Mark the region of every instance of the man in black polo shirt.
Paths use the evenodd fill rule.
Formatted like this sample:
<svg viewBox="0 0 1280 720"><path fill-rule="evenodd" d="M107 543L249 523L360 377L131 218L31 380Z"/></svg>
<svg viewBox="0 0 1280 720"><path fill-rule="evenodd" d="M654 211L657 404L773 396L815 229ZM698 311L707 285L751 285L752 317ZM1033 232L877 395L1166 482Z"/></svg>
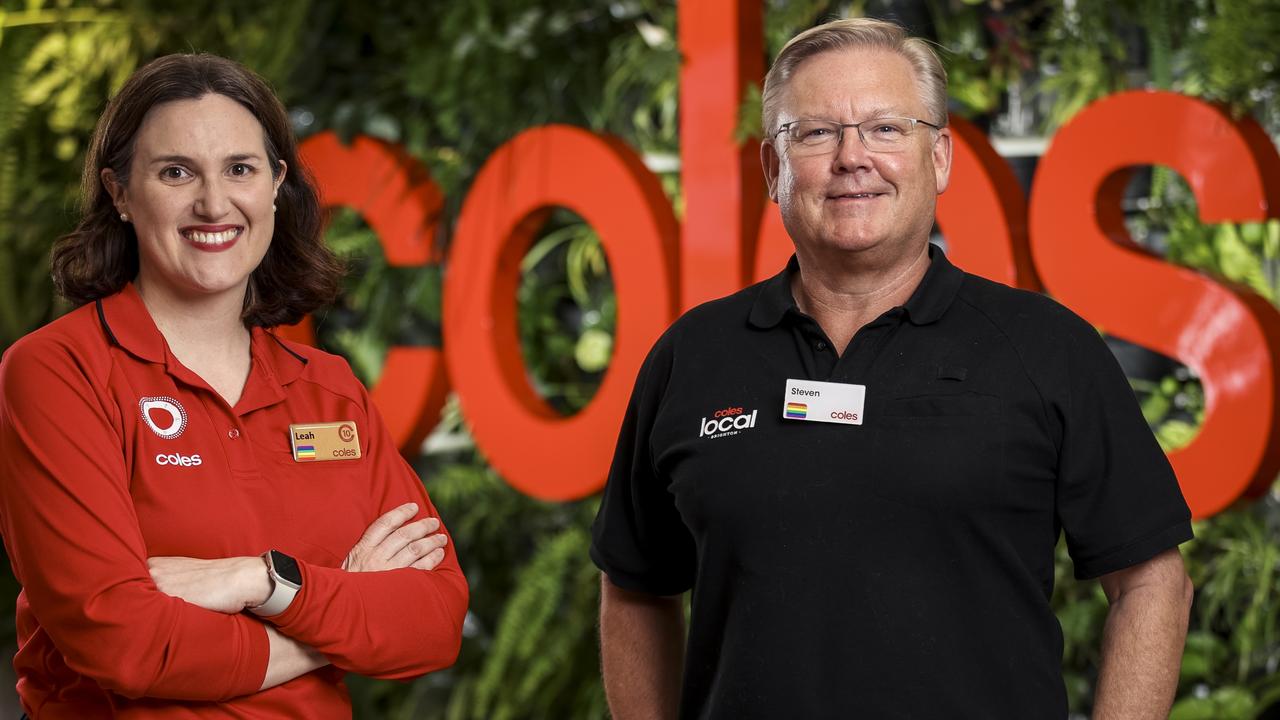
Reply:
<svg viewBox="0 0 1280 720"><path fill-rule="evenodd" d="M797 252L784 271L770 280L688 312L659 339L638 376L593 534L592 557L604 572L601 627L605 681L614 718L1063 718L1067 707L1061 672L1062 635L1051 608L1054 544L1064 530L1078 577L1099 577L1110 601L1095 710L1098 718L1165 717L1172 702L1192 592L1175 545L1191 538L1188 508L1118 366L1092 327L1051 300L965 274L928 242L937 197L947 186L951 157L944 72L929 47L889 23L848 19L800 34L781 53L765 82L762 165ZM686 645L681 595L692 588L692 617Z"/></svg>

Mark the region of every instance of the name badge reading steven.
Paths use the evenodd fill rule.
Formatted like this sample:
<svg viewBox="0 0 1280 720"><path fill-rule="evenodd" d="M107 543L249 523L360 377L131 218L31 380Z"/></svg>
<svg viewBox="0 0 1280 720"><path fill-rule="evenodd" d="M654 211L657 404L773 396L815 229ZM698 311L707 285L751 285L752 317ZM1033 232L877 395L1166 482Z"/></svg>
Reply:
<svg viewBox="0 0 1280 720"><path fill-rule="evenodd" d="M863 423L866 387L864 385L787 379L783 412L783 419L858 425Z"/></svg>
<svg viewBox="0 0 1280 720"><path fill-rule="evenodd" d="M357 459L361 457L361 453L355 421L341 421L325 423L290 424L290 432L293 457L296 462L312 462Z"/></svg>

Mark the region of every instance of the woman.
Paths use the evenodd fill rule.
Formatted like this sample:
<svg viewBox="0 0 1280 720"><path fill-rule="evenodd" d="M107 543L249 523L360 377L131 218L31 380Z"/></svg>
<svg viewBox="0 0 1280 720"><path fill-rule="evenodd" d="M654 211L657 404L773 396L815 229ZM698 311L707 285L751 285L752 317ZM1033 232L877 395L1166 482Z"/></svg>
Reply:
<svg viewBox="0 0 1280 720"><path fill-rule="evenodd" d="M341 268L322 243L318 196L302 170L284 109L261 78L229 60L206 55L171 55L135 72L98 122L83 177L84 215L77 229L53 248L53 273L59 291L81 307L11 346L0 366L0 531L22 591L17 604L19 695L32 718L147 717L350 718L350 703L340 678L348 671L383 678L407 678L449 665L456 658L467 601L467 585L422 483L399 456L368 395L342 359L280 339L266 328L292 323L335 297Z"/></svg>

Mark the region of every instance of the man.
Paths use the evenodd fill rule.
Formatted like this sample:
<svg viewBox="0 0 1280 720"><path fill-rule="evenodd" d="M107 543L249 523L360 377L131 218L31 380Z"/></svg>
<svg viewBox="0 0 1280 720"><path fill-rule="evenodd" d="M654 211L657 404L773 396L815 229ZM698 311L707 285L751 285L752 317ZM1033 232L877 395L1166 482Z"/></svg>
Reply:
<svg viewBox="0 0 1280 720"><path fill-rule="evenodd" d="M688 312L657 342L639 375L593 534L592 557L604 572L601 629L605 682L614 718L1049 718L1066 716L1061 631L1050 608L1054 545L1063 530L1079 577L1099 577L1110 601L1095 708L1097 718L1164 718L1172 701L1192 593L1176 545L1190 538L1189 511L1114 359L1092 327L1051 300L965 274L928 243L938 194L948 187L952 144L946 124L946 75L929 47L888 22L844 19L807 31L784 47L765 81L762 164L797 253L775 278ZM692 612L686 650L682 593L692 588Z"/></svg>

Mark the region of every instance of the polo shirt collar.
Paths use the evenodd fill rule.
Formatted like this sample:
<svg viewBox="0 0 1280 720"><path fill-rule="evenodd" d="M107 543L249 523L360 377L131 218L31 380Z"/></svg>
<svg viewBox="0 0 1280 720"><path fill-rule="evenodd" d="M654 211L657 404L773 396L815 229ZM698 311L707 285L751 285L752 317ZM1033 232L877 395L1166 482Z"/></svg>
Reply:
<svg viewBox="0 0 1280 720"><path fill-rule="evenodd" d="M121 292L97 301L99 319L109 340L131 354L145 361L164 365L170 374L192 385L207 386L205 382L180 363L171 353L166 342L133 284L128 282ZM271 332L254 326L251 330L251 351L253 366L237 409L243 411L272 404L285 398L281 387L297 379L306 368L307 358L292 351Z"/></svg>
<svg viewBox="0 0 1280 720"><path fill-rule="evenodd" d="M910 322L917 325L929 324L941 318L952 302L963 280L964 273L949 262L943 250L930 242L929 249L930 265L919 285L903 307ZM749 314L749 323L757 328L766 329L776 326L789 312L800 313L791 291L793 275L800 270L794 253L783 271L763 283Z"/></svg>
<svg viewBox="0 0 1280 720"><path fill-rule="evenodd" d="M297 379L307 367L308 361L306 357L290 349L273 331L254 326L251 330L252 337L251 344L254 361L261 364L264 371L275 378L282 386L287 385Z"/></svg>
<svg viewBox="0 0 1280 720"><path fill-rule="evenodd" d="M905 310L910 321L917 325L931 324L942 317L953 301L963 281L964 272L949 262L944 251L936 245L929 243L930 266L920 284L905 304Z"/></svg>
<svg viewBox="0 0 1280 720"><path fill-rule="evenodd" d="M167 345L133 283L128 283L120 292L97 301L97 309L100 322L110 341L140 359L155 363L165 363L168 354Z"/></svg>
<svg viewBox="0 0 1280 720"><path fill-rule="evenodd" d="M749 315L749 323L757 328L766 329L776 326L789 311L798 311L791 289L792 278L799 269L796 255L792 254L783 271L764 282L755 300Z"/></svg>
<svg viewBox="0 0 1280 720"><path fill-rule="evenodd" d="M251 347L252 367L239 400L234 409L240 415L284 401L286 397L283 387L296 380L306 366L306 360L288 350L274 335L259 327L251 327Z"/></svg>

